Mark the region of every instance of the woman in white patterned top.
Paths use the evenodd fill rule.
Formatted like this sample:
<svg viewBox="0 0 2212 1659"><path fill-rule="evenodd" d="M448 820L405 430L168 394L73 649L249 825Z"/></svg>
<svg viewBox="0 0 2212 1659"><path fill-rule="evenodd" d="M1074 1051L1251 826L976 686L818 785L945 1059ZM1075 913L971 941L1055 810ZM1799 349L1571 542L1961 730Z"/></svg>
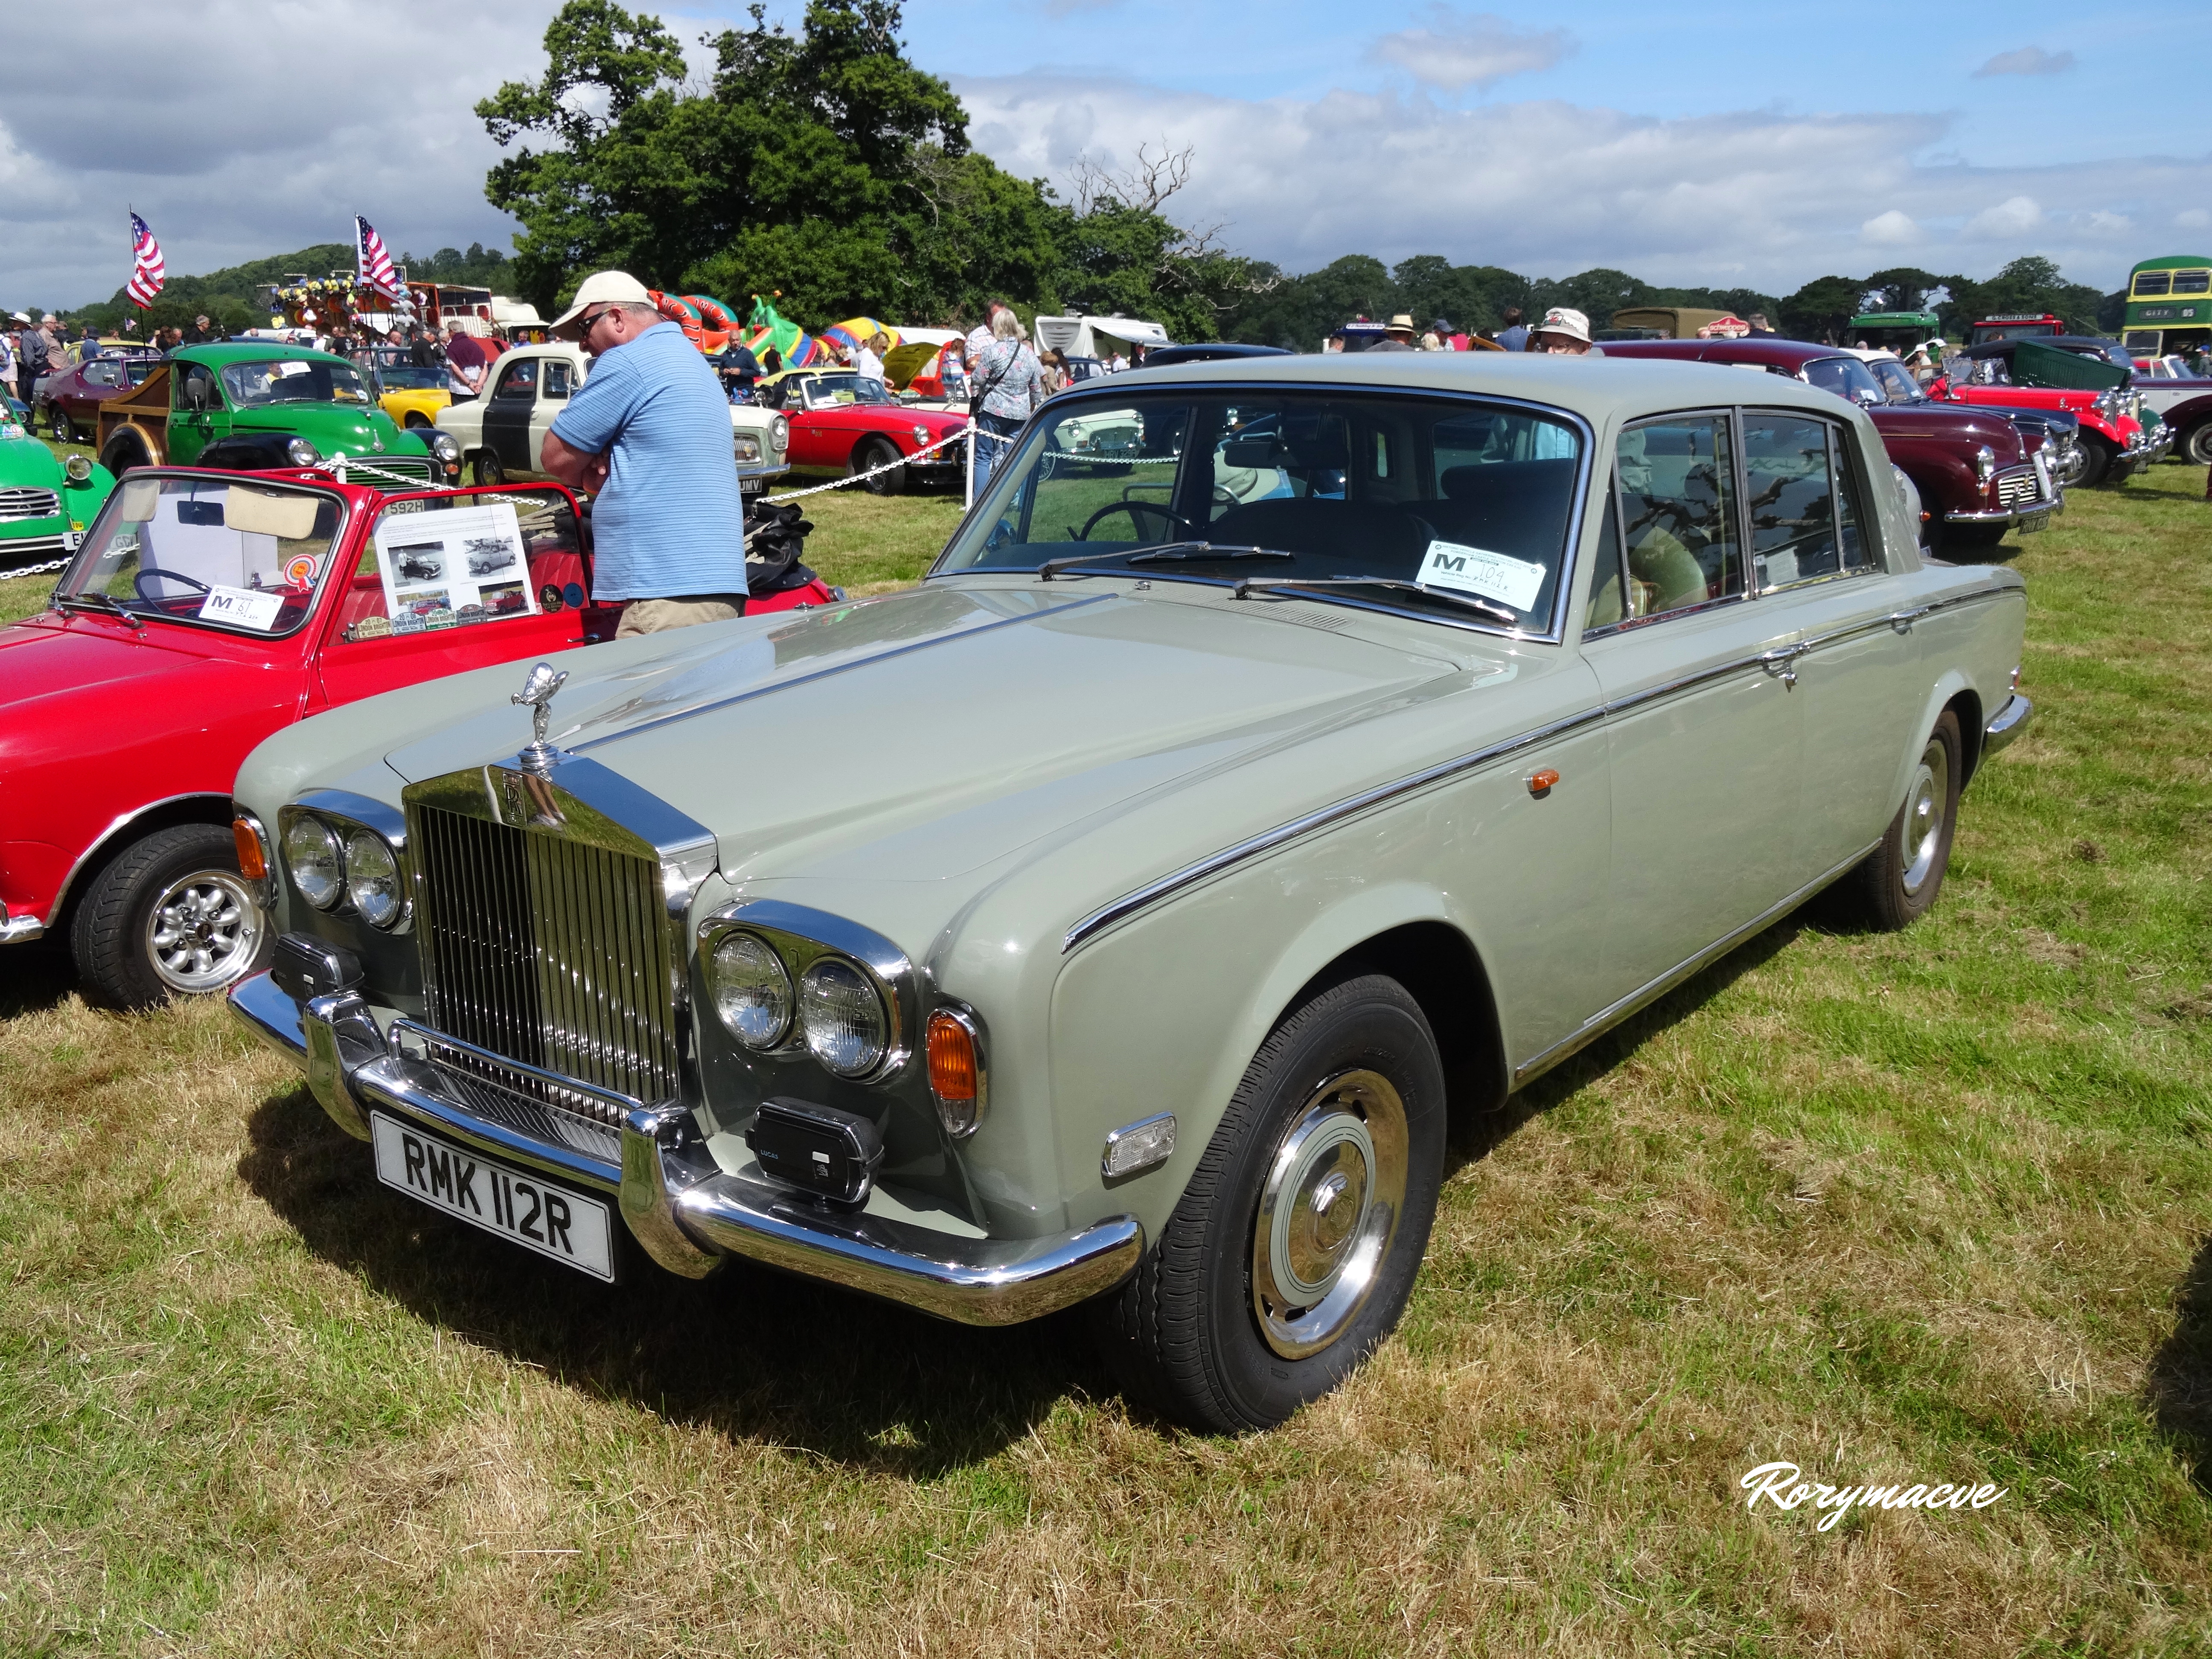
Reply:
<svg viewBox="0 0 2212 1659"><path fill-rule="evenodd" d="M981 490L996 460L1046 393L1042 369L1034 352L1020 337L1021 325L1013 312L1005 309L993 318L994 339L971 369L971 387L982 400L976 421L978 434L975 471L976 489Z"/></svg>

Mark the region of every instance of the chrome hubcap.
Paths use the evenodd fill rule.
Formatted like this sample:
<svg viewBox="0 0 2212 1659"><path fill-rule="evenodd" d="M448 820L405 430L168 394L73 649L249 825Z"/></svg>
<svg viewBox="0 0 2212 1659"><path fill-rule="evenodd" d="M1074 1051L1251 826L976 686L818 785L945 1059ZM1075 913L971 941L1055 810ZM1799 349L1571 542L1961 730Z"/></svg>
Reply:
<svg viewBox="0 0 2212 1659"><path fill-rule="evenodd" d="M190 874L172 884L156 900L149 920L145 941L148 957L161 982L175 992L203 994L222 989L240 977L256 957L264 923L261 912L238 874L210 869Z"/></svg>
<svg viewBox="0 0 2212 1659"><path fill-rule="evenodd" d="M1903 889L1907 896L1917 896L1934 872L1941 848L1941 839L1948 799L1948 753L1941 742L1931 738L1918 765L1908 794L1901 835L1900 850L1904 866Z"/></svg>
<svg viewBox="0 0 2212 1659"><path fill-rule="evenodd" d="M1337 1339L1363 1309L1386 1257L1403 1208L1407 1182L1408 1136L1402 1099L1388 1079L1371 1071L1353 1071L1328 1080L1311 1095L1276 1150L1260 1199L1254 1231L1251 1279L1255 1312L1269 1347L1286 1358L1310 1356Z"/></svg>

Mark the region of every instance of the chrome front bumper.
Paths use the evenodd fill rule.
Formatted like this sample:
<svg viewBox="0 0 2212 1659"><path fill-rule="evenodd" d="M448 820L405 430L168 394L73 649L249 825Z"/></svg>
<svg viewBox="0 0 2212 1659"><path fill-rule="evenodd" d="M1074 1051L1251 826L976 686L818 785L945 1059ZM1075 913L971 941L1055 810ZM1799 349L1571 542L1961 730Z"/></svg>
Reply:
<svg viewBox="0 0 2212 1659"><path fill-rule="evenodd" d="M46 930L36 915L28 913L11 915L0 906L0 945L27 942L41 938Z"/></svg>
<svg viewBox="0 0 2212 1659"><path fill-rule="evenodd" d="M2031 700L2014 692L1986 726L1981 752L1982 759L2001 750L2022 733L2032 719L2033 709Z"/></svg>
<svg viewBox="0 0 2212 1659"><path fill-rule="evenodd" d="M339 1127L367 1141L371 1109L408 1118L483 1153L614 1197L632 1235L659 1266L688 1277L702 1277L737 1255L903 1304L949 1320L980 1326L1009 1325L1045 1316L1110 1289L1133 1272L1144 1250L1143 1228L1132 1216L1116 1216L1065 1232L1027 1239L973 1239L878 1215L830 1211L785 1188L721 1170L707 1152L691 1111L676 1104L632 1109L619 1131L619 1164L493 1120L471 1106L439 1067L410 1055L379 1029L364 1000L352 993L313 999L303 1007L264 973L241 982L228 994L231 1008L252 1033L301 1066L316 1098Z"/></svg>
<svg viewBox="0 0 2212 1659"><path fill-rule="evenodd" d="M1944 517L1945 523L1966 525L2002 525L2027 532L2039 531L2045 528L2051 516L2063 509L2059 500L2039 500L2020 507L1986 511L1947 513Z"/></svg>

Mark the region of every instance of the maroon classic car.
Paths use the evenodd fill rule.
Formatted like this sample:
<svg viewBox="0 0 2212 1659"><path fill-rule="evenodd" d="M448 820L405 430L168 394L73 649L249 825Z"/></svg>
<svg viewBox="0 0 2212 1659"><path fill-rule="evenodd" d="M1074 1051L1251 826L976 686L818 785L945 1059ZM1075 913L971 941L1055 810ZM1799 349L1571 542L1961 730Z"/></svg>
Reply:
<svg viewBox="0 0 2212 1659"><path fill-rule="evenodd" d="M32 421L36 428L65 442L76 441L78 433L93 434L98 429L98 404L141 385L162 360L156 353L145 351L104 356L79 363L44 383Z"/></svg>
<svg viewBox="0 0 2212 1659"><path fill-rule="evenodd" d="M1930 546L1993 546L2008 530L2039 531L2062 504L2062 492L2050 476L2041 436L2025 435L1998 411L1947 406L1892 404L1863 361L1838 348L1773 339L1606 342L1607 357L1698 360L1769 372L1807 382L1863 407L1881 435L1891 459L1919 490Z"/></svg>
<svg viewBox="0 0 2212 1659"><path fill-rule="evenodd" d="M758 395L763 404L784 411L790 422L789 465L795 468L834 469L858 474L892 463L966 428L966 416L901 404L882 381L843 368L788 370L761 384ZM965 465L964 446L956 443L937 449L922 459L876 474L864 486L878 495L900 494L909 481L951 483L961 477Z"/></svg>

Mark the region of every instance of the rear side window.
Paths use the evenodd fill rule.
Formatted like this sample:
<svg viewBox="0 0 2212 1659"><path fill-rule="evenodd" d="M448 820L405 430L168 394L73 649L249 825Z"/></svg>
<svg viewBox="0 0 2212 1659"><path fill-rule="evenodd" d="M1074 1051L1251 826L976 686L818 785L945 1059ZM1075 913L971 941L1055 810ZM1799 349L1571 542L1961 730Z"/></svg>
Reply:
<svg viewBox="0 0 2212 1659"><path fill-rule="evenodd" d="M1871 568L1872 555L1841 446L1841 431L1828 422L1795 411L1753 410L1744 411L1744 465L1753 572L1761 592Z"/></svg>
<svg viewBox="0 0 2212 1659"><path fill-rule="evenodd" d="M402 498L385 506L350 575L338 620L339 637L349 641L373 641L574 608L588 602L590 571L575 512L566 495L556 490L525 488Z"/></svg>

